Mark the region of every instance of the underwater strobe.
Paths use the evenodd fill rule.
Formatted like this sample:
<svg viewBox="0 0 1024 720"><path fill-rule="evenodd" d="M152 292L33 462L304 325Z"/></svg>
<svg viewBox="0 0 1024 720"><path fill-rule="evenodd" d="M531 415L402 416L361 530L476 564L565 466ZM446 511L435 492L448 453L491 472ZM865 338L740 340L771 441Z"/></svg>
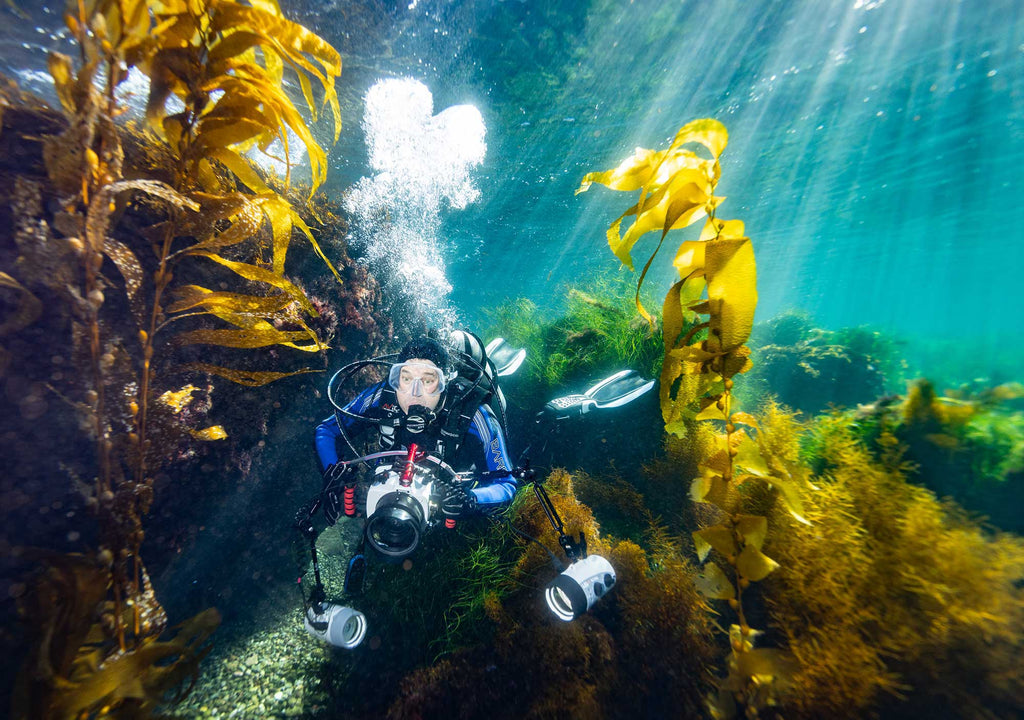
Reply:
<svg viewBox="0 0 1024 720"><path fill-rule="evenodd" d="M590 555L584 558L573 561L566 570L559 575L550 583L545 592L545 597L548 607L555 616L564 621L571 621L587 611L613 587L616 581L616 577L614 569L608 560L598 555Z"/></svg>
<svg viewBox="0 0 1024 720"><path fill-rule="evenodd" d="M545 598L548 608L558 619L569 622L586 612L616 584L616 572L607 558L597 555L588 555L585 535L581 531L578 540L574 540L564 532L564 526L550 498L531 470L524 468L517 471L517 476L533 483L534 492L553 527L559 533L559 543L571 563L545 589Z"/></svg>
<svg viewBox="0 0 1024 720"><path fill-rule="evenodd" d="M365 637L367 626L366 618L362 613L350 607L324 603L306 610L304 625L307 631L316 638L323 640L336 647L347 649L352 649L359 645Z"/></svg>

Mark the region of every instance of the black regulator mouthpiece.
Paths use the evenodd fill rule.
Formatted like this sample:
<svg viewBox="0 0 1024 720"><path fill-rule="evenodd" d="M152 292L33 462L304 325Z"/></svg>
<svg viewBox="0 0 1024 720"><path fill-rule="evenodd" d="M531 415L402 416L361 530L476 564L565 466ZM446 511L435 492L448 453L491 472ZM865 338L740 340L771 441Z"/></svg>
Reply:
<svg viewBox="0 0 1024 720"><path fill-rule="evenodd" d="M402 424L406 432L416 435L421 434L427 430L437 417L435 412L431 409L422 405L411 405L408 410Z"/></svg>

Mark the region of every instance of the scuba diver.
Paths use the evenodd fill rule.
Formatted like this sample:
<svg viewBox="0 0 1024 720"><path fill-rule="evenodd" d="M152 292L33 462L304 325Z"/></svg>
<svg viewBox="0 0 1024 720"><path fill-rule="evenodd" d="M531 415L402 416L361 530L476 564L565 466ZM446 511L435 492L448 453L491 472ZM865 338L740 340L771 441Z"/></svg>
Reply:
<svg viewBox="0 0 1024 720"><path fill-rule="evenodd" d="M343 589L353 597L361 592L369 547L372 557L400 563L416 549L424 533L439 524L452 529L460 519L479 515L495 516L511 502L521 482L531 484L559 538L559 544L571 562L547 590L548 605L559 618L569 621L586 610L615 583L615 572L605 558L587 554L585 537L575 540L565 533L555 507L527 463L514 468L506 444L505 400L496 378L516 372L526 355L498 338L486 346L472 332L454 331L447 346L426 335L409 341L399 353L355 362L339 370L327 385L327 396L336 411L316 427L315 444L322 471L322 489L296 516L295 528L308 540L315 585L304 601L306 631L338 647L355 648L366 634L366 617L355 609L327 602L319 570L313 517L320 510L329 526L337 523L341 517L362 518L362 531L346 571ZM584 393L550 401L537 420L555 422L587 413L590 409L621 406L647 392L655 384L626 369L594 385ZM382 378L361 389L349 403L338 402L339 390L367 372Z"/></svg>

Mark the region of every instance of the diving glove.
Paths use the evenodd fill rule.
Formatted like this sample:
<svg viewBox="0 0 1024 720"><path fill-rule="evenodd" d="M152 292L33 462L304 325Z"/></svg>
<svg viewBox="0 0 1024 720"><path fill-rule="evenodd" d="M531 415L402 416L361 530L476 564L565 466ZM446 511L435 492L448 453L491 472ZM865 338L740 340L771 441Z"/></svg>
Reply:
<svg viewBox="0 0 1024 720"><path fill-rule="evenodd" d="M461 518L473 514L477 508L477 500L474 494L459 487L450 487L442 501L441 508L444 515L450 518Z"/></svg>

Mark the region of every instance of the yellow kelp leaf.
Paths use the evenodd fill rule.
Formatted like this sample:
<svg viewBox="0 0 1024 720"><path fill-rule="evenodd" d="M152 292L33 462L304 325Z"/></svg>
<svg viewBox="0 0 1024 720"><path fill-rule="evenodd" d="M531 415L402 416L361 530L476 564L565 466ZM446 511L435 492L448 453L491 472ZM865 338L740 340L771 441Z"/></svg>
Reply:
<svg viewBox="0 0 1024 720"><path fill-rule="evenodd" d="M663 338L666 349L675 347L683 328L683 309L680 295L683 284L681 280L672 285L665 297L663 302L662 323Z"/></svg>
<svg viewBox="0 0 1024 720"><path fill-rule="evenodd" d="M668 354L681 362L690 364L695 367L687 368L688 373L702 372L704 365L718 356L718 355L711 353L698 346L691 345L681 347L671 350Z"/></svg>
<svg viewBox="0 0 1024 720"><path fill-rule="evenodd" d="M222 35L211 47L209 53L209 58L212 63L224 62L237 56L250 53L254 47L261 45L264 40L260 34L244 29L237 29L229 34Z"/></svg>
<svg viewBox="0 0 1024 720"><path fill-rule="evenodd" d="M712 331L717 335L723 350L729 350L744 344L750 335L757 302L756 279L756 267L752 245L748 238L712 240L706 244L706 274L708 285L708 297L712 307L711 322Z"/></svg>
<svg viewBox="0 0 1024 720"><path fill-rule="evenodd" d="M619 191L634 191L649 183L653 177L656 168L665 155L665 151L658 152L637 147L633 154L621 162L619 166L611 170L586 174L575 192L577 195L587 191L593 183L603 184L611 189Z"/></svg>
<svg viewBox="0 0 1024 720"><path fill-rule="evenodd" d="M242 118L238 118L228 121L216 122L203 120L200 124L197 141L202 151L223 148L244 143L254 138L266 137L267 128L259 122Z"/></svg>
<svg viewBox="0 0 1024 720"><path fill-rule="evenodd" d="M267 269L253 265L232 261L210 252L201 250L190 254L206 257L230 269L246 279L271 285L284 291L298 302L306 312L314 316L318 314L302 290L282 276L278 275Z"/></svg>
<svg viewBox="0 0 1024 720"><path fill-rule="evenodd" d="M246 241L258 232L263 220L263 214L258 204L254 202L249 202L236 213L230 217L231 224L226 228L203 239L188 248L187 253L202 249L220 249L233 246Z"/></svg>
<svg viewBox="0 0 1024 720"><path fill-rule="evenodd" d="M750 348L744 344L729 351L723 356L723 365L721 373L724 378L730 378L737 374L746 373L753 365L752 360L750 358Z"/></svg>
<svg viewBox="0 0 1024 720"><path fill-rule="evenodd" d="M261 329L201 329L183 332L175 336L174 341L180 344L209 344L223 347L242 348L248 349L295 342L308 339L308 334L304 331L281 331L269 326ZM313 350L321 350L318 345Z"/></svg>
<svg viewBox="0 0 1024 720"><path fill-rule="evenodd" d="M778 490L781 498L792 516L800 522L807 525L812 525L804 516L804 512L803 500L801 496L801 492L794 481L773 476L764 476L761 479L769 483Z"/></svg>
<svg viewBox="0 0 1024 720"><path fill-rule="evenodd" d="M19 304L13 313L0 324L0 336L15 332L26 327L36 320L42 312L43 307L40 300L11 276L4 272L0 271L0 287L5 287L15 290L19 293Z"/></svg>
<svg viewBox="0 0 1024 720"><path fill-rule="evenodd" d="M729 483L720 475L706 468L702 468L702 476L692 481L690 491L691 498L696 502L703 502L711 504L724 510L728 511L730 503L729 490Z"/></svg>
<svg viewBox="0 0 1024 720"><path fill-rule="evenodd" d="M693 120L680 128L672 142L671 150L689 143L698 143L706 147L715 159L719 158L728 143L728 133L726 127L719 121L709 118Z"/></svg>
<svg viewBox="0 0 1024 720"><path fill-rule="evenodd" d="M767 533L767 518L763 516L744 515L740 515L736 525L736 530L742 537L745 543L752 546L760 551Z"/></svg>
<svg viewBox="0 0 1024 720"><path fill-rule="evenodd" d="M172 391L168 390L158 397L159 401L171 408L172 412L176 414L181 412L192 400L192 393L196 392L199 388L189 384L177 391Z"/></svg>
<svg viewBox="0 0 1024 720"><path fill-rule="evenodd" d="M783 691L792 683L792 678L799 666L794 656L787 652L771 648L756 648L748 652L731 654L731 659L735 662L737 673L744 679L755 677L771 678L772 683L778 691Z"/></svg>
<svg viewBox="0 0 1024 720"><path fill-rule="evenodd" d="M54 81L54 87L59 100L66 113L74 114L78 108L74 98L74 91L75 77L70 58L62 53L50 52L48 58L48 69Z"/></svg>
<svg viewBox="0 0 1024 720"><path fill-rule="evenodd" d="M139 328L143 328L145 311L141 299L138 294L144 279L144 272L140 263L134 253L125 245L119 241L110 237L106 237L104 243L104 252L111 260L119 270L125 282L125 291L131 313Z"/></svg>
<svg viewBox="0 0 1024 720"><path fill-rule="evenodd" d="M315 253L328 267L339 283L342 283L342 279L334 265L326 256L315 239L310 229L298 213L291 209L293 226L298 228L305 236L310 243Z"/></svg>
<svg viewBox="0 0 1024 720"><path fill-rule="evenodd" d="M194 438L205 441L210 441L226 439L228 436L225 430L222 426L218 425L205 428L201 430L189 430L190 433Z"/></svg>
<svg viewBox="0 0 1024 720"><path fill-rule="evenodd" d="M742 424L756 429L759 425L755 417L749 413L743 412L733 412L730 416L729 420L734 424Z"/></svg>
<svg viewBox="0 0 1024 720"><path fill-rule="evenodd" d="M609 244L614 254L629 268L633 269L631 250L642 235L652 231L661 231L666 232L673 227L682 227L692 222L710 208L710 200L697 180L704 181L697 171L690 171L685 175L681 174L670 183L645 197L642 203L631 208L624 216L637 215L634 221L621 238L616 231L614 238L609 232ZM651 262L655 254L647 262Z"/></svg>
<svg viewBox="0 0 1024 720"><path fill-rule="evenodd" d="M760 581L778 567L778 563L764 554L757 548L752 545L746 545L740 553L736 560L736 568L740 575L753 581Z"/></svg>
<svg viewBox="0 0 1024 720"><path fill-rule="evenodd" d="M334 47L308 29L281 16L260 7L247 7L234 3L221 3L213 21L213 31L220 32L243 29L262 35L264 48L272 48L287 62L291 63L301 79L303 71L316 77L321 82L327 104L331 105L335 124L335 142L340 131L341 119L333 79L341 75L342 67L341 57ZM315 112L315 104L307 86L302 90L308 106ZM307 57L319 63L319 68L310 62Z"/></svg>
<svg viewBox="0 0 1024 720"><path fill-rule="evenodd" d="M694 374L684 373L677 376L678 384L675 395L671 394L671 386L663 382L660 390L662 410L666 423L673 421L680 415L686 415L692 417L690 406L696 399L711 391L721 392L721 379L711 374Z"/></svg>
<svg viewBox="0 0 1024 720"><path fill-rule="evenodd" d="M770 476L770 470L762 455L757 442L753 440L741 429L732 435L740 437L740 442L736 448L737 454L733 461L735 465L747 472L762 477Z"/></svg>
<svg viewBox="0 0 1024 720"><path fill-rule="evenodd" d="M680 303L683 310L683 316L685 322L692 325L699 322L699 318L694 308L706 288L706 284L702 276L697 278L684 278L682 286L680 290Z"/></svg>
<svg viewBox="0 0 1024 720"><path fill-rule="evenodd" d="M164 309L172 314L202 307L203 312L212 312L222 310L234 313L250 314L263 316L275 314L295 301L288 295L276 295L265 297L226 292L217 292L193 285L186 285L175 289L175 299Z"/></svg>
<svg viewBox="0 0 1024 720"><path fill-rule="evenodd" d="M703 271L705 264L705 253L706 243L698 241L684 241L678 248L673 264L677 269L681 278L685 279L693 276L695 271Z"/></svg>
<svg viewBox="0 0 1024 720"><path fill-rule="evenodd" d="M694 540L698 557L702 563L705 559L708 553L712 548L724 556L729 557L735 554L737 550L736 543L731 528L724 525L716 525L692 533Z"/></svg>
<svg viewBox="0 0 1024 720"><path fill-rule="evenodd" d="M244 185L257 194L267 194L273 192L251 165L237 153L229 149L223 148L211 152L209 156L220 162L238 178Z"/></svg>
<svg viewBox="0 0 1024 720"><path fill-rule="evenodd" d="M715 218L709 217L706 222L699 238L700 241L709 241L715 239L737 239L745 236L745 232L744 223L739 220L731 220L725 221Z"/></svg>
<svg viewBox="0 0 1024 720"><path fill-rule="evenodd" d="M292 232L294 211L288 202L279 196L275 195L271 197L261 198L261 208L271 225L273 240L273 255L272 266L275 273L283 275L285 260Z"/></svg>
<svg viewBox="0 0 1024 720"><path fill-rule="evenodd" d="M721 568L713 561L703 566L702 572L695 580L695 586L704 596L710 599L730 599L735 597L735 589L732 583Z"/></svg>
<svg viewBox="0 0 1024 720"><path fill-rule="evenodd" d="M253 64L243 67L235 68L233 75L223 75L208 83L204 89L211 93L220 89L227 97L241 91L254 91L260 94L264 101L264 112L277 114L279 125L278 136L287 150L288 143L287 128L291 129L304 144L309 159L312 182L311 192L321 185L326 176L326 154L314 138L304 120L281 89L275 86L264 70Z"/></svg>
<svg viewBox="0 0 1024 720"><path fill-rule="evenodd" d="M323 371L310 368L304 368L300 370L291 372L259 371L248 371L223 367L204 363L191 363L183 366L182 370L193 370L223 377L237 384L253 387L259 387L281 379L303 374L322 372Z"/></svg>
<svg viewBox="0 0 1024 720"><path fill-rule="evenodd" d="M696 415L695 419L699 421L708 420L725 420L724 409L717 407L722 395L706 397L700 399L702 410Z"/></svg>

